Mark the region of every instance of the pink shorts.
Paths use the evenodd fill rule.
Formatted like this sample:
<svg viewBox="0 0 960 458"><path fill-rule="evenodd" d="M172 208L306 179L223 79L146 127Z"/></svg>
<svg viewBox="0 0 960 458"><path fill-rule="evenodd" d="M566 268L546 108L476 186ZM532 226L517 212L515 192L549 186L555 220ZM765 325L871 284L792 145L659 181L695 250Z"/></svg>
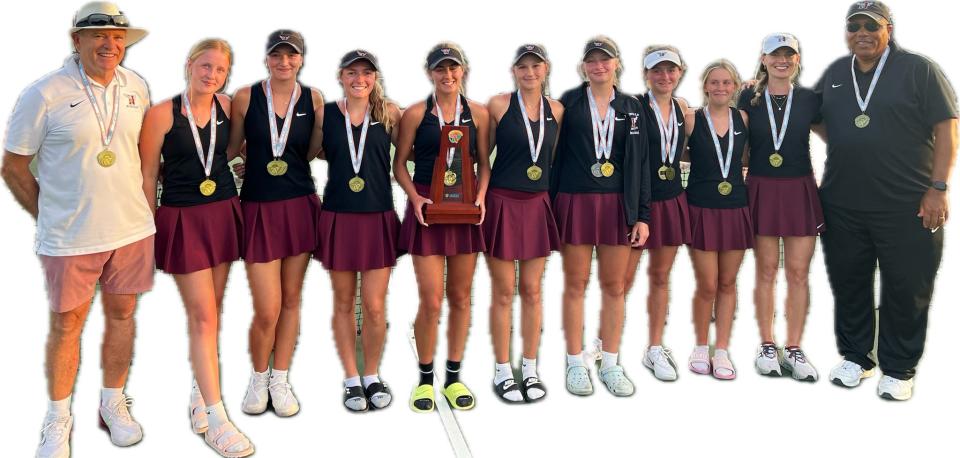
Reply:
<svg viewBox="0 0 960 458"><path fill-rule="evenodd" d="M50 309L57 313L68 312L88 302L93 298L98 280L102 292L110 294L138 294L150 290L153 285L154 261L154 234L140 240L110 251L72 256L53 256L39 255L45 276Z"/></svg>

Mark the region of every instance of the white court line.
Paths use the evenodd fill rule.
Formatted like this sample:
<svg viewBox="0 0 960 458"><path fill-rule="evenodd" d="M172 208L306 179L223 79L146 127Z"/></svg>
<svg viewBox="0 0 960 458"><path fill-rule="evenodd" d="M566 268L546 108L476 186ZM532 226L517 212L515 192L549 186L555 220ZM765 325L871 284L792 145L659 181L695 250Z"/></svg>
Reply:
<svg viewBox="0 0 960 458"><path fill-rule="evenodd" d="M457 421L453 411L448 404L445 397L442 393L440 384L435 373L433 385L435 398L439 401L434 401L435 409L439 414L448 439L453 449L455 458L472 458L472 454L466 441L461 428ZM411 346L415 359L419 362L413 326L412 322L408 334L408 340Z"/></svg>

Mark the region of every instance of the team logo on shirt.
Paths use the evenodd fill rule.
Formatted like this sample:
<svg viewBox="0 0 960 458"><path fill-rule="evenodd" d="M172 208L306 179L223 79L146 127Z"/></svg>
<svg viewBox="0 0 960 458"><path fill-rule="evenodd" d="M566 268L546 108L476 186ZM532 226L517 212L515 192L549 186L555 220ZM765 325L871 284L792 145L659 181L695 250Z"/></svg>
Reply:
<svg viewBox="0 0 960 458"><path fill-rule="evenodd" d="M638 120L639 114L637 113L627 113L630 118L630 135L639 135L640 131L639 130Z"/></svg>
<svg viewBox="0 0 960 458"><path fill-rule="evenodd" d="M136 99L136 95L132 94L124 94L127 98L127 103L126 107L129 108L137 108Z"/></svg>

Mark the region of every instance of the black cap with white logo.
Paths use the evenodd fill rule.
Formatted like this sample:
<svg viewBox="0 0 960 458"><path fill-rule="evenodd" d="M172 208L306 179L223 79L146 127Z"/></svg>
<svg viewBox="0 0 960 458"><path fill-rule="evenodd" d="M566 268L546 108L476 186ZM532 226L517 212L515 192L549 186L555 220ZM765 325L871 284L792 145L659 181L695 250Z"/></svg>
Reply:
<svg viewBox="0 0 960 458"><path fill-rule="evenodd" d="M519 47L516 52L514 62L513 62L515 66L525 55L531 54L536 56L544 62L548 62L545 50L541 46L534 44L526 44Z"/></svg>
<svg viewBox="0 0 960 458"><path fill-rule="evenodd" d="M590 52L596 50L601 50L611 57L618 58L619 56L619 51L612 43L606 40L591 40L593 41L588 41L584 49L583 56L584 60Z"/></svg>
<svg viewBox="0 0 960 458"><path fill-rule="evenodd" d="M298 32L285 29L281 29L270 34L267 41L266 53L270 53L277 47L281 45L287 45L293 48L298 54L305 54L305 45L302 35Z"/></svg>
<svg viewBox="0 0 960 458"><path fill-rule="evenodd" d="M850 6L847 15L847 21L857 15L864 15L878 22L884 21L889 23L893 23L892 16L888 7L883 3L879 1L858 1Z"/></svg>
<svg viewBox="0 0 960 458"><path fill-rule="evenodd" d="M368 61L375 71L379 71L379 65L375 55L365 50L358 49L349 52L342 57L340 64L341 69L345 68L358 61L363 60Z"/></svg>
<svg viewBox="0 0 960 458"><path fill-rule="evenodd" d="M450 60L462 66L464 65L464 60L462 54L456 48L448 47L437 47L427 56L427 68L432 70L438 66L443 60Z"/></svg>

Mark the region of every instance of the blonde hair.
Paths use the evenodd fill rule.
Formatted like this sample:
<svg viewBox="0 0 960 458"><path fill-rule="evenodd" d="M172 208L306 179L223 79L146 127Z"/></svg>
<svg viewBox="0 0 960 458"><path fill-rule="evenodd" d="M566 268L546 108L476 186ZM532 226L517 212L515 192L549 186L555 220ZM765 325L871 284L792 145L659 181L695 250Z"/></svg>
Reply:
<svg viewBox="0 0 960 458"><path fill-rule="evenodd" d="M547 71L544 80L541 86L541 95L549 96L550 92L549 87L549 78L552 71L552 65L547 55L544 46L538 43L529 43L536 46L545 51L542 62L546 63ZM515 90L519 89L515 76L514 79L514 88ZM515 68L519 62L518 60L511 68ZM535 57L540 58L538 55L532 54Z"/></svg>
<svg viewBox="0 0 960 458"><path fill-rule="evenodd" d="M763 62L763 57L768 54L761 53L761 55L754 78L757 82L753 89L754 94L750 101L750 105L755 107L759 105L759 101L767 86L769 79L769 74ZM801 67L799 60L799 58L794 73L790 78L791 82L796 82L799 78ZM795 52L799 56L800 54L799 49Z"/></svg>
<svg viewBox="0 0 960 458"><path fill-rule="evenodd" d="M447 41L439 43L430 49L427 54L427 58L436 51L443 48L449 48L457 51L460 55L462 59L462 67L464 75L459 84L459 93L466 96L466 81L469 74L469 65L468 60L462 48L458 44ZM428 74L430 73L429 62L425 59L424 67Z"/></svg>
<svg viewBox="0 0 960 458"><path fill-rule="evenodd" d="M709 74L714 70L721 69L728 71L734 81L735 91L729 102L730 107L735 107L738 99L742 82L740 75L734 65L729 61L725 59L721 59L711 63L706 67L701 76L701 92L703 96L703 106L707 106L709 102L705 88Z"/></svg>
<svg viewBox="0 0 960 458"><path fill-rule="evenodd" d="M617 63L614 76L614 85L619 87L620 82L620 78L623 73L624 69L620 55L619 46L610 38L604 35L598 35L589 39L587 42L602 42L614 48L619 56L611 58L616 59ZM578 65L578 72L581 77L582 81L589 81L585 71L583 62L581 61Z"/></svg>
<svg viewBox="0 0 960 458"><path fill-rule="evenodd" d="M686 75L688 67L685 60L684 61L681 55L679 49L672 45L655 44L646 47L643 52L643 58L656 51L670 51L675 53L680 56L681 63L680 67L681 75L677 82L677 87ZM643 74L645 85L648 71L649 71L644 64L643 69Z"/></svg>
<svg viewBox="0 0 960 458"><path fill-rule="evenodd" d="M370 115L372 120L382 123L386 131L390 133L394 125L394 120L390 117L389 106L392 102L385 96L382 74L379 69L375 70L376 75L375 82L368 99L370 106ZM337 79L340 80L342 72L346 69L342 68L337 71Z"/></svg>
<svg viewBox="0 0 960 458"><path fill-rule="evenodd" d="M189 66L195 61L204 53L211 50L216 50L221 52L227 57L228 63L227 74L223 86L217 89L218 92L227 86L232 69L233 58L232 49L227 41L219 38L209 38L200 41L192 46L188 54L187 61L185 67L185 76L189 84L190 74Z"/></svg>

